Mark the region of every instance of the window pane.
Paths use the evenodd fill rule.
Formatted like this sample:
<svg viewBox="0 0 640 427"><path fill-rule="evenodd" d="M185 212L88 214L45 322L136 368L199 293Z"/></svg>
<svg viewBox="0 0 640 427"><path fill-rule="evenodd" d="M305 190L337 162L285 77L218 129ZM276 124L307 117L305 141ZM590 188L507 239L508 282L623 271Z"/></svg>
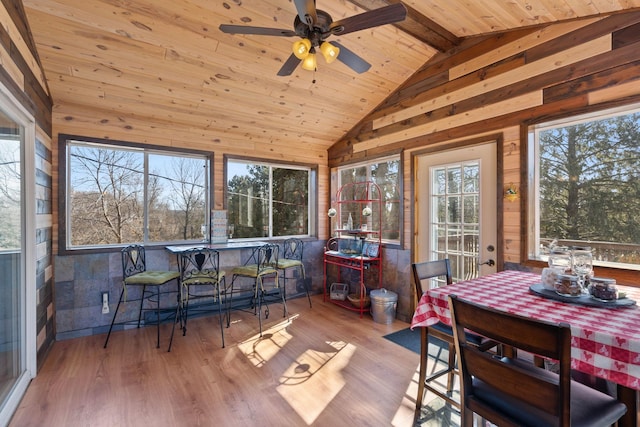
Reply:
<svg viewBox="0 0 640 427"><path fill-rule="evenodd" d="M113 244L143 241L144 171L143 173L144 155L138 152L73 145L69 145L68 171L69 175L69 204L70 244L74 246Z"/></svg>
<svg viewBox="0 0 640 427"><path fill-rule="evenodd" d="M362 182L368 180L367 171L367 167L363 166L354 168L344 169L340 171L340 185L344 185L349 183Z"/></svg>
<svg viewBox="0 0 640 427"><path fill-rule="evenodd" d="M464 165L464 185L463 192L468 193L474 193L479 192L479 165L475 164L476 165Z"/></svg>
<svg viewBox="0 0 640 427"><path fill-rule="evenodd" d="M148 159L149 165L149 175L147 188L148 214L149 218L148 227L149 232L148 239L154 242L184 240L202 240L207 238L206 218L206 179L207 175L206 162L203 158L193 158L150 154Z"/></svg>
<svg viewBox="0 0 640 427"><path fill-rule="evenodd" d="M371 165L371 173L372 181L379 185L383 202L381 223L382 229L382 239L389 240L399 240L400 223L401 207L398 183L399 179L399 160L392 160L378 163ZM373 212L373 218L374 224L377 220L378 212Z"/></svg>
<svg viewBox="0 0 640 427"><path fill-rule="evenodd" d="M456 193L461 193L461 170L458 166L453 168L448 168L447 173L448 182L447 180L448 192L449 194Z"/></svg>
<svg viewBox="0 0 640 427"><path fill-rule="evenodd" d="M636 111L605 115L546 127L534 133L535 140L538 144L539 208L539 244L532 252L536 256L545 254L545 247L555 239L562 245L586 245L592 247L596 265L616 263L619 267L631 264L640 265L640 216L636 215L640 208L640 113Z"/></svg>
<svg viewBox="0 0 640 427"><path fill-rule="evenodd" d="M374 209L371 220L375 223L378 222L377 216L381 215L380 221L381 227L381 238L386 241L399 241L401 227L402 201L399 183L400 163L399 158L394 158L364 165L340 169L338 186L345 191L344 185L356 182L371 181L375 183L379 186L381 193L382 204L380 213ZM335 222L341 227L344 222L346 222L346 218L342 218ZM343 193L343 198L350 198L350 196ZM362 198L354 194L353 198ZM343 211L347 212L345 205Z"/></svg>
<svg viewBox="0 0 640 427"><path fill-rule="evenodd" d="M228 194L228 222L234 226L234 238L256 238L268 236L269 213L269 167L265 166L242 163L229 162L227 182Z"/></svg>
<svg viewBox="0 0 640 427"><path fill-rule="evenodd" d="M69 140L67 144L67 244L72 247L112 245L123 245L132 243L201 241L208 237L207 228L202 226L208 223L208 157L139 148L133 148Z"/></svg>
<svg viewBox="0 0 640 427"><path fill-rule="evenodd" d="M448 215L447 222L452 223L461 223L462 221L460 205L460 196L448 196L447 199L448 206L447 207Z"/></svg>
<svg viewBox="0 0 640 427"><path fill-rule="evenodd" d="M273 168L273 221L274 227L273 236L304 235L308 234L308 214L309 210L308 201L308 172L305 170L299 170L279 168Z"/></svg>
<svg viewBox="0 0 640 427"><path fill-rule="evenodd" d="M19 136L3 135L0 138L0 214L0 251L10 250L13 251L21 249L21 237L22 233L21 222L22 215L21 208L21 143ZM0 112L0 118L7 121L7 117ZM7 127L4 131L10 131ZM18 128L14 131L19 132Z"/></svg>
<svg viewBox="0 0 640 427"><path fill-rule="evenodd" d="M233 228L233 239L273 237L302 236L309 235L309 182L311 173L309 168L283 167L237 161L227 161L227 205L229 226Z"/></svg>

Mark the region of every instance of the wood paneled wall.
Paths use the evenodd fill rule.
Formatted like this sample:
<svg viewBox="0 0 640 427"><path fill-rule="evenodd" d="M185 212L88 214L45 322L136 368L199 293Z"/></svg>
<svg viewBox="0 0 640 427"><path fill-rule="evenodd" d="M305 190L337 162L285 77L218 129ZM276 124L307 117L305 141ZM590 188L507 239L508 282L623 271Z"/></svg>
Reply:
<svg viewBox="0 0 640 427"><path fill-rule="evenodd" d="M466 40L460 48L436 57L429 62L346 136L329 150L329 164L331 168L346 163L380 156L399 150L405 151L404 176L405 222L403 248L411 251L413 227L411 152L458 141L474 141L486 134L502 134L503 148L504 184L516 186L526 195L527 182L522 177L524 172L522 150L525 140L522 126L554 117L572 115L591 110L640 101L640 12L630 12L616 15L519 30L490 37ZM504 262L523 263L526 228L522 223L524 204L504 201L502 213Z"/></svg>
<svg viewBox="0 0 640 427"><path fill-rule="evenodd" d="M31 38L21 1L2 0L0 8L0 82L35 120L35 141L24 141L28 144L34 144L36 156L35 160L36 170L24 171L35 176L36 194L25 195L35 200L36 240L36 283L26 283L36 288L36 330L37 362L39 366L43 363L55 339L55 326L52 255L51 251L53 222L51 180L52 169L51 160L51 116L52 104L42 70L39 64L34 42Z"/></svg>

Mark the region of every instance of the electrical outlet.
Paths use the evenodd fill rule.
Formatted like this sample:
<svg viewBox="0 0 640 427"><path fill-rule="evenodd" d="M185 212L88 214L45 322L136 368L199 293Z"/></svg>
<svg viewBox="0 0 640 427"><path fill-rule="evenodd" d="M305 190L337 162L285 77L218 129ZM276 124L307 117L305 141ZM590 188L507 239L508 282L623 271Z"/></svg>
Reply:
<svg viewBox="0 0 640 427"><path fill-rule="evenodd" d="M107 291L103 291L102 294L102 314L108 314L109 312L109 294Z"/></svg>

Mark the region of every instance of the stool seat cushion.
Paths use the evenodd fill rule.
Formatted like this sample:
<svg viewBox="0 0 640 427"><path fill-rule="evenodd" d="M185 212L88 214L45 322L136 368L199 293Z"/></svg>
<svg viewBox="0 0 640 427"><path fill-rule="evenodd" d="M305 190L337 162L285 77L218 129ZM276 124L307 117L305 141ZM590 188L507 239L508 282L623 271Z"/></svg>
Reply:
<svg viewBox="0 0 640 427"><path fill-rule="evenodd" d="M207 274L193 275L186 279L183 279L182 284L185 285L191 285L212 284L216 284L222 280L225 276L225 271L222 270L218 272L218 276L216 278L214 272L210 275Z"/></svg>
<svg viewBox="0 0 640 427"><path fill-rule="evenodd" d="M145 271L131 276L124 279L124 283L127 285L154 285L158 286L175 279L179 279L180 273L176 271Z"/></svg>
<svg viewBox="0 0 640 427"><path fill-rule="evenodd" d="M299 266L303 263L299 260L293 259L279 259L277 264L277 268L281 269L285 269Z"/></svg>
<svg viewBox="0 0 640 427"><path fill-rule="evenodd" d="M250 277L256 277L260 275L274 274L276 273L276 269L272 267L267 268L263 269L258 275L257 265L249 265L236 267L232 270L232 274L235 275Z"/></svg>

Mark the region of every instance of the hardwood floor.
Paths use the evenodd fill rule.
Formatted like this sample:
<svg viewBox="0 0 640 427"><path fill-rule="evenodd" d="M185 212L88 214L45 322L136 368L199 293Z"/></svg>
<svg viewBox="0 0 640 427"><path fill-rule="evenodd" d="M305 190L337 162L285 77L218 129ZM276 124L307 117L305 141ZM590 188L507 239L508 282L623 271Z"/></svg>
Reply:
<svg viewBox="0 0 640 427"><path fill-rule="evenodd" d="M186 337L177 332L171 352L166 352L171 324L161 326L161 349L155 349L155 326L112 333L108 349L103 349L104 335L56 342L43 367L31 384L9 426L217 426L343 426L412 426L419 355L382 337L409 325L398 320L389 325L375 323L369 314L360 320L358 314L322 301L322 296L314 296L312 309L305 297L287 301L291 319L282 318L279 304L271 305L271 315L264 325L264 337L258 338L258 319L251 313L233 311L231 327L225 330L226 349L221 348L217 316L190 319Z"/></svg>

